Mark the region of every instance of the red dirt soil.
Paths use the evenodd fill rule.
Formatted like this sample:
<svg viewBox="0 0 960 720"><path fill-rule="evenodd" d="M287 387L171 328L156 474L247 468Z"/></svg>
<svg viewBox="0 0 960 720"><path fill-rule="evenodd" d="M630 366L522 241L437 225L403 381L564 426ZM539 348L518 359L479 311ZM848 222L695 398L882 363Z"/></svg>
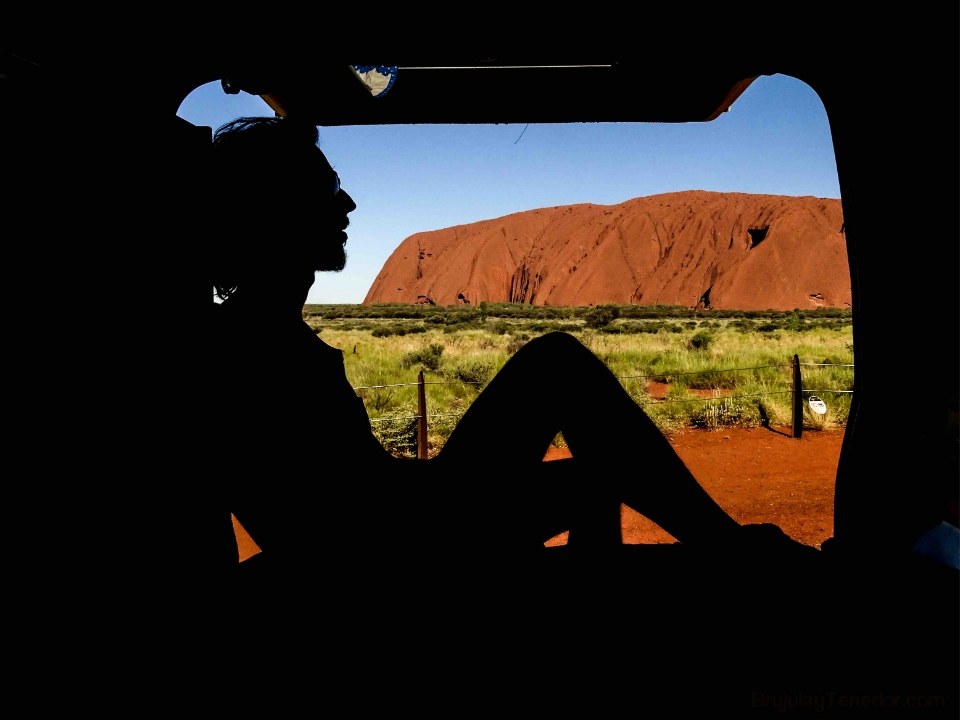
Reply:
<svg viewBox="0 0 960 720"><path fill-rule="evenodd" d="M800 438L792 437L791 428L728 428L716 430L682 430L666 434L670 443L710 495L739 523L774 523L795 540L817 548L833 534L834 484L844 429L804 430ZM630 544L674 543L675 539L655 524L625 506L622 511L623 542ZM235 519L241 561L258 552L259 548ZM569 455L565 448L551 447L544 461L561 458ZM565 534L547 541L547 546L566 543Z"/></svg>

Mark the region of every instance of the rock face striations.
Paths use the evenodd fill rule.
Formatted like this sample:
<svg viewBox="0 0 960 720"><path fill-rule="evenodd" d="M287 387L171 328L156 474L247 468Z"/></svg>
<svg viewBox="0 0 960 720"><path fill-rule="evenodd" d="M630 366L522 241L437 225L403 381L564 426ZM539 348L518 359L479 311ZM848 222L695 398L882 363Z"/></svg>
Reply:
<svg viewBox="0 0 960 720"><path fill-rule="evenodd" d="M512 302L556 306L581 306L605 304L673 305L719 309L780 310L850 307L852 297L840 199L755 194L687 191L643 197L612 206L585 204L538 209L446 229L414 234L403 241L387 260L364 299L364 304L425 303L441 305Z"/></svg>

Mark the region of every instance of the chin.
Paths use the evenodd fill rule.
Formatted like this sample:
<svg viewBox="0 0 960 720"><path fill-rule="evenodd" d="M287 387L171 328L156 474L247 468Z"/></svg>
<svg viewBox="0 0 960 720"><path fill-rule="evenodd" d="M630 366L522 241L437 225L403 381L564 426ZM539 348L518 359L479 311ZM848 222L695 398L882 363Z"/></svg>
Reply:
<svg viewBox="0 0 960 720"><path fill-rule="evenodd" d="M347 258L344 252L319 259L315 266L316 271L321 272L341 272L345 267Z"/></svg>

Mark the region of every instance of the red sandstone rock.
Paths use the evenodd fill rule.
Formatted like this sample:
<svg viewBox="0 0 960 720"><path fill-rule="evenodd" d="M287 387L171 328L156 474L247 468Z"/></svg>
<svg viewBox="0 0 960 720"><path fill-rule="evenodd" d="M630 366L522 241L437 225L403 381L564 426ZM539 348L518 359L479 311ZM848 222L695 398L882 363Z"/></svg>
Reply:
<svg viewBox="0 0 960 720"><path fill-rule="evenodd" d="M717 309L780 310L850 307L852 297L840 199L697 191L686 191L638 198L613 206L586 204L538 209L446 229L414 234L403 241L387 260L364 299L364 304L429 302L441 305L487 302L518 302L536 305L573 306L620 304L703 306Z"/></svg>

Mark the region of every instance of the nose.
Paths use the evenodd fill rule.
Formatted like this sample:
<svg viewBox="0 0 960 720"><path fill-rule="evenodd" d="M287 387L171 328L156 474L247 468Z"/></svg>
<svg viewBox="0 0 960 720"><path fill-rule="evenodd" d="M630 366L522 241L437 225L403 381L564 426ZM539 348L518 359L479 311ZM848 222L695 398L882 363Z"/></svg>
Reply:
<svg viewBox="0 0 960 720"><path fill-rule="evenodd" d="M356 209L356 205L353 199L343 188L336 195L338 201L343 207L345 213L349 213Z"/></svg>

